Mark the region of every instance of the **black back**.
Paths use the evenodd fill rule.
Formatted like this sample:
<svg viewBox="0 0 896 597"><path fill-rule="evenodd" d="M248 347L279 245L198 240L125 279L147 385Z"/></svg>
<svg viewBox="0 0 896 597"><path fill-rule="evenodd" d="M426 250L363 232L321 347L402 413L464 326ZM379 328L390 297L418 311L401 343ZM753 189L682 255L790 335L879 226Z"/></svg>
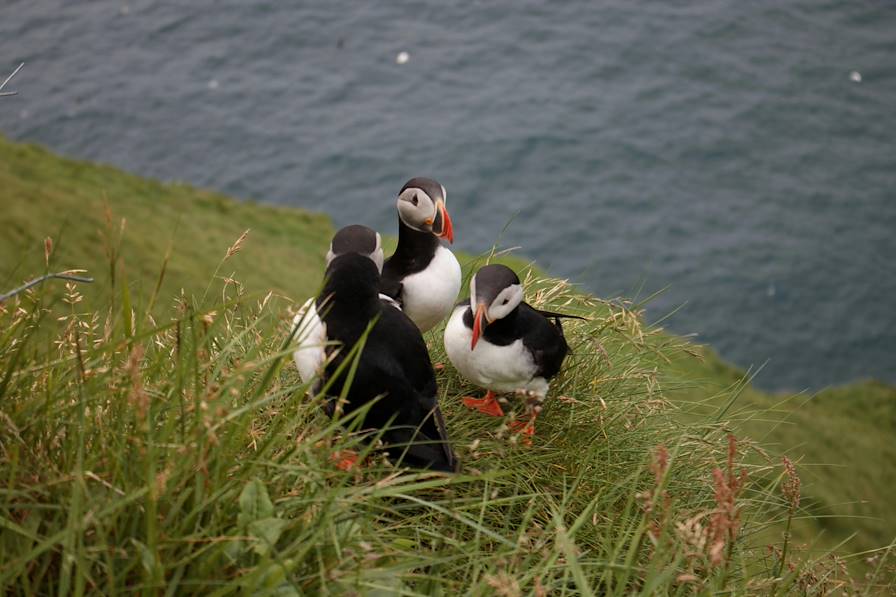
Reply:
<svg viewBox="0 0 896 597"><path fill-rule="evenodd" d="M377 399L367 412L363 424L364 428L386 429L382 436L390 457L411 466L446 471L456 471L458 461L449 446L443 418L437 403L437 386L427 347L416 325L400 310L382 303L377 296L378 272L369 258L355 254L346 254L335 258L329 266L327 280L317 301L318 311L326 325L328 340L338 342L342 347L326 368L324 383L333 378L333 382L328 391L328 412L332 417L336 399L342 393L351 363L337 377L337 370L367 329L369 322L376 320L366 339L347 397L345 412L349 413Z"/></svg>
<svg viewBox="0 0 896 597"><path fill-rule="evenodd" d="M521 338L524 345L531 353L537 368L535 374L549 380L559 372L563 361L569 350L559 319L553 323L538 311L522 301L518 306L506 316L485 326L482 332L482 338L492 344L500 346L506 346ZM464 323L468 328L473 329L474 319L472 309L468 307L464 315Z"/></svg>
<svg viewBox="0 0 896 597"><path fill-rule="evenodd" d="M399 216L399 239L395 252L384 263L380 285L380 292L393 298L401 304L402 280L407 276L424 270L430 263L440 244L439 239L431 233L418 231L406 225Z"/></svg>

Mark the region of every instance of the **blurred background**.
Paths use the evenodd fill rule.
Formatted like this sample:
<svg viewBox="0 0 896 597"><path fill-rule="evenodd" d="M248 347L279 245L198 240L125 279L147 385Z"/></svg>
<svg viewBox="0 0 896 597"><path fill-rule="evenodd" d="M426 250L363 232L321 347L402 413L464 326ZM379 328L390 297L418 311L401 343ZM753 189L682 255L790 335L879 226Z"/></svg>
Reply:
<svg viewBox="0 0 896 597"><path fill-rule="evenodd" d="M6 1L0 13L0 53L3 77L25 61L12 86L21 97L0 103L0 134L41 143L68 155L109 163L142 175L214 188L234 196L324 211L339 225L358 221L395 234L394 196L408 177L430 175L445 184L459 248L473 252L514 245L553 275L567 277L602 297L644 297L665 288L648 306L648 318L682 334L691 334L743 368L767 363L755 383L776 390L814 389L870 377L896 382L896 49L896 4L881 2L760 1L674 2L586 2L370 3L328 2L306 7L284 2Z"/></svg>

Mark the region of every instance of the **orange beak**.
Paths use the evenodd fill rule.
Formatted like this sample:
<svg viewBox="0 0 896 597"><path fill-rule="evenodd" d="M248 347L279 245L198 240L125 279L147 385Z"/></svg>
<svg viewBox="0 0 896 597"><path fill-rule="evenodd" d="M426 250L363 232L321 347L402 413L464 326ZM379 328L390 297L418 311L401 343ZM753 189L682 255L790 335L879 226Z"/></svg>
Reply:
<svg viewBox="0 0 896 597"><path fill-rule="evenodd" d="M471 345L471 350L474 349L481 335L482 329L482 320L485 314L485 304L479 304L475 313Z"/></svg>
<svg viewBox="0 0 896 597"><path fill-rule="evenodd" d="M436 223L442 224L439 230L434 230L437 236L437 237L446 239L449 243L453 243L453 225L447 210L443 201L439 200L436 205L437 211Z"/></svg>

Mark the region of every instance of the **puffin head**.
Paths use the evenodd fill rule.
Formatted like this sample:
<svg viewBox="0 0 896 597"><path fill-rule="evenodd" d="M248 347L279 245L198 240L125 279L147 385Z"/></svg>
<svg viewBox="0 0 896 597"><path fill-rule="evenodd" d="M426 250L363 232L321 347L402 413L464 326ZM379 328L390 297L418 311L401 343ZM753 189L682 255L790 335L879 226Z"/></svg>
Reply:
<svg viewBox="0 0 896 597"><path fill-rule="evenodd" d="M523 290L518 276L509 267L499 264L491 264L483 267L474 275L470 282L470 306L474 313L474 322L471 345L471 350L475 348L484 327L495 321L505 317L518 307L523 298Z"/></svg>
<svg viewBox="0 0 896 597"><path fill-rule="evenodd" d="M453 226L446 207L446 201L447 193L444 187L435 180L423 177L415 177L408 181L398 194L397 207L400 219L406 225L413 229L424 232L429 232L440 238L446 239L449 243L453 242Z"/></svg>
<svg viewBox="0 0 896 597"><path fill-rule="evenodd" d="M326 258L326 263L328 267L335 258L341 255L353 253L368 257L375 263L378 271L382 273L384 258L380 234L368 227L361 225L350 225L340 229L333 237Z"/></svg>

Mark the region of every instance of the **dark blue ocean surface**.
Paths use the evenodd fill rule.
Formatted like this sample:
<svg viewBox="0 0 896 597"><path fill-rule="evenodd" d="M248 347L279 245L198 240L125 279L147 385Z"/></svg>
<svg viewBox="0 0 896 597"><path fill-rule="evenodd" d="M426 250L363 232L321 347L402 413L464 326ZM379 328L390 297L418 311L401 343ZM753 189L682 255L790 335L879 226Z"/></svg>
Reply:
<svg viewBox="0 0 896 597"><path fill-rule="evenodd" d="M669 287L648 309L653 320L684 304L664 325L714 346L724 357L744 367L768 362L757 383L775 389L815 388L865 377L896 378L896 4L882 1L551 2L405 3L182 2L6 0L0 10L0 71L27 62L10 86L21 95L0 100L0 131L14 138L41 142L70 155L108 162L143 175L185 181L245 197L327 211L337 223L364 222L388 233L395 231L394 197L406 178L429 174L446 185L460 249L483 252L511 222L501 241L601 296L644 294Z"/></svg>

